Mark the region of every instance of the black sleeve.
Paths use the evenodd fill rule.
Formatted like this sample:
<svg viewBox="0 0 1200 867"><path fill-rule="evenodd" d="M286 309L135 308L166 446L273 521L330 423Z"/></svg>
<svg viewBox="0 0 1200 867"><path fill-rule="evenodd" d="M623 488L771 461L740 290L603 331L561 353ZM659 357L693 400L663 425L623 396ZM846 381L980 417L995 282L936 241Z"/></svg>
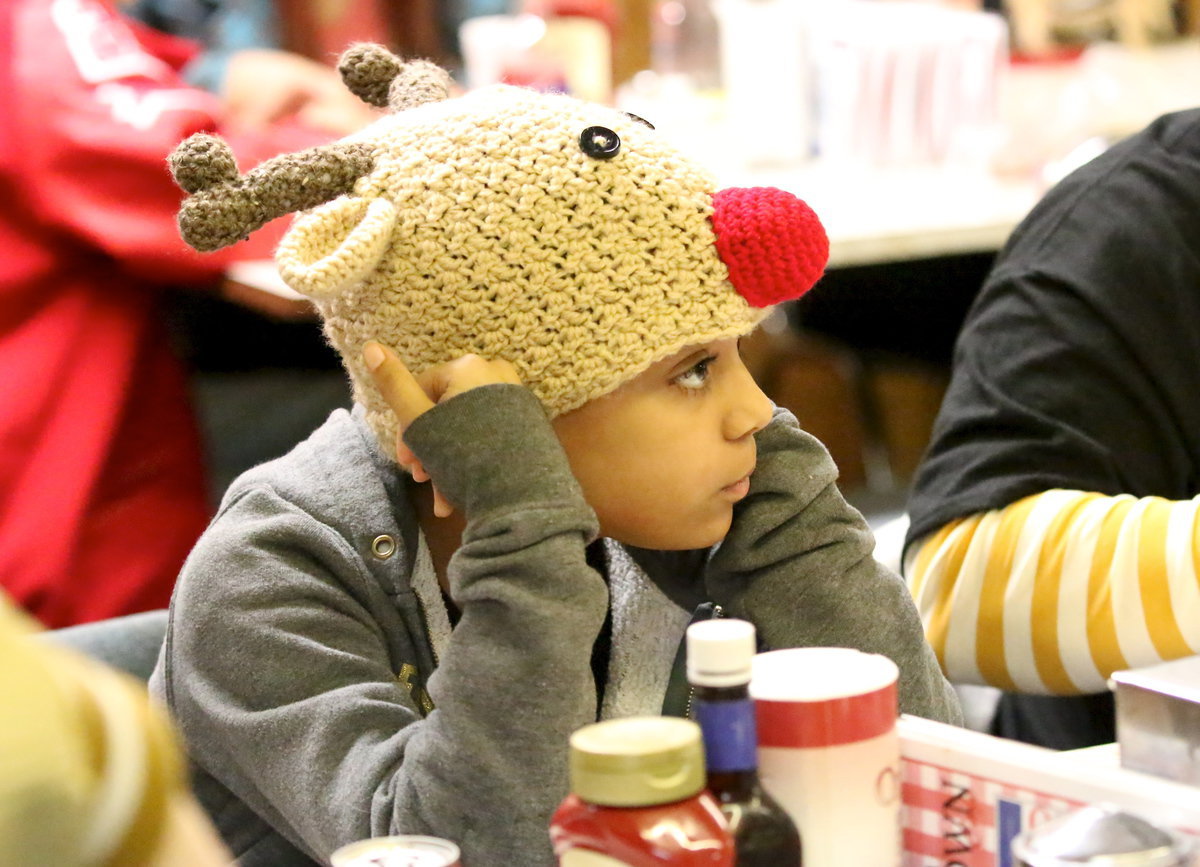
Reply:
<svg viewBox="0 0 1200 867"><path fill-rule="evenodd" d="M1059 183L1018 228L968 315L956 347L952 379L909 501L909 543L960 516L1005 506L1025 496L1057 487L1185 500L1197 492L1197 459L1200 449L1200 215L1200 111L1163 118Z"/></svg>

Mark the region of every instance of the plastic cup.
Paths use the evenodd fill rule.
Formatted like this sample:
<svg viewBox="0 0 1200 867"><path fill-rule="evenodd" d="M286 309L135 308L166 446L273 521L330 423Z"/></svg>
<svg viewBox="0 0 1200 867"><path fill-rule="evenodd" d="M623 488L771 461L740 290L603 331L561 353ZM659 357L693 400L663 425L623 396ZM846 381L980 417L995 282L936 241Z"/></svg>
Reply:
<svg viewBox="0 0 1200 867"><path fill-rule="evenodd" d="M454 843L440 838L417 835L399 835L361 840L339 848L331 856L331 867L461 867L459 848Z"/></svg>

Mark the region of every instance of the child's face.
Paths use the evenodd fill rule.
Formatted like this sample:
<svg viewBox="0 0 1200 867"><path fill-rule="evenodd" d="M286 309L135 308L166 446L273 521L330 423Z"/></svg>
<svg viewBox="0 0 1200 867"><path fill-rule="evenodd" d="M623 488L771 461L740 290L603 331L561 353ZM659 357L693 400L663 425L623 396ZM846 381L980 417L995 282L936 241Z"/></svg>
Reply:
<svg viewBox="0 0 1200 867"><path fill-rule="evenodd" d="M731 524L734 503L745 497L757 455L753 434L768 424L773 408L740 359L736 338L692 346L656 364L615 391L555 419L554 427L586 498L598 515L602 534L626 544L658 550L681 550L707 547L723 539Z"/></svg>

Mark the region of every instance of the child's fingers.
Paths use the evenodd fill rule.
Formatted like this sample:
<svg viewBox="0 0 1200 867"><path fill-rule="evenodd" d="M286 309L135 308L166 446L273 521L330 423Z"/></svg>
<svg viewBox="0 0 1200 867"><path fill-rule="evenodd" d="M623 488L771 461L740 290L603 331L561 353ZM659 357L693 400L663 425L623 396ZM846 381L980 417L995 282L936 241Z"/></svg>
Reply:
<svg viewBox="0 0 1200 867"><path fill-rule="evenodd" d="M396 436L395 449L396 461L408 470L420 464L419 460L414 453L403 440L403 431L398 431Z"/></svg>
<svg viewBox="0 0 1200 867"><path fill-rule="evenodd" d="M363 360L376 386L399 420L402 428L406 428L420 415L434 405L421 386L394 352L376 341L369 341L363 348Z"/></svg>
<svg viewBox="0 0 1200 867"><path fill-rule="evenodd" d="M412 477L418 483L428 482L431 478L421 462L407 445L403 442L402 435L397 434L396 457L397 461ZM454 512L453 507L440 491L436 485L431 485L433 497L433 509L436 517L447 517Z"/></svg>
<svg viewBox="0 0 1200 867"><path fill-rule="evenodd" d="M453 513L454 508L435 485L432 487L433 497L433 509L436 517L448 517Z"/></svg>
<svg viewBox="0 0 1200 867"><path fill-rule="evenodd" d="M476 355L468 355L424 371L417 378L411 374L394 352L376 341L369 341L363 348L363 360L380 392L400 421L401 433L414 420L433 405L470 389L484 385L502 383L520 384L520 378L514 366L506 361L488 361ZM398 435L396 446L397 461L419 482L429 481L430 477L417 457ZM434 484L432 488L434 515L445 518L454 513L454 507Z"/></svg>
<svg viewBox="0 0 1200 867"><path fill-rule="evenodd" d="M506 360L488 360L474 354L468 354L452 361L423 371L416 379L428 396L439 403L473 388L485 385L502 383L521 384L516 368Z"/></svg>
<svg viewBox="0 0 1200 867"><path fill-rule="evenodd" d="M397 463L413 476L414 480L418 482L424 482L430 479L421 462L403 440L402 432L398 432L396 437L395 452Z"/></svg>

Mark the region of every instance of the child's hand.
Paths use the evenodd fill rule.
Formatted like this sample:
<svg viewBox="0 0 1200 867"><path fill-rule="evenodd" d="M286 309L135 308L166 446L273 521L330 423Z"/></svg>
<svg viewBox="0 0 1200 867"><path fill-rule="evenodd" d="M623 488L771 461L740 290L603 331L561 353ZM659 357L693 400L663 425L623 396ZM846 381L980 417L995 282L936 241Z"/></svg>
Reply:
<svg viewBox="0 0 1200 867"><path fill-rule="evenodd" d="M430 477L421 463L402 440L403 431L418 417L436 404L476 387L498 383L521 384L516 369L507 360L489 361L477 355L470 354L422 372L419 377L414 377L392 350L372 340L363 349L363 359L378 389L399 420L400 429L396 445L396 460L419 482L429 481ZM434 513L439 517L448 517L454 509L434 485Z"/></svg>

